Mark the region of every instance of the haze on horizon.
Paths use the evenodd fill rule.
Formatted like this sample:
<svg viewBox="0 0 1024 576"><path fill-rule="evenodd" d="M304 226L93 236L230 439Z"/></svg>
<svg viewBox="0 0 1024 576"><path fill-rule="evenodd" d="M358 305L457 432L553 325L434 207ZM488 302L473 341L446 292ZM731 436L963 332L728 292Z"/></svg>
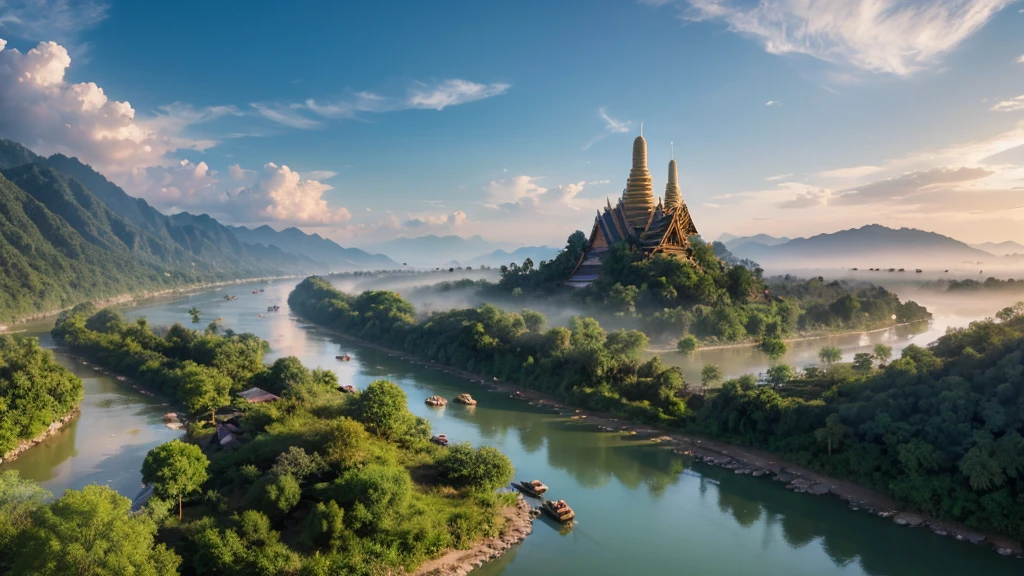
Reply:
<svg viewBox="0 0 1024 576"><path fill-rule="evenodd" d="M481 235L491 241L560 246L574 229L590 230L595 210L620 196L629 168L631 143L643 121L656 193L663 191L673 142L684 197L703 236L768 234L795 237L872 224L930 230L972 243L1024 239L1024 7L1016 0L851 0L846 2L661 0L610 3L595 11L588 2L405 5L397 18L389 7L320 2L265 10L249 4L16 0L0 3L0 134L42 153L74 155L163 211L208 213L229 224L302 227L350 246L429 234Z"/></svg>

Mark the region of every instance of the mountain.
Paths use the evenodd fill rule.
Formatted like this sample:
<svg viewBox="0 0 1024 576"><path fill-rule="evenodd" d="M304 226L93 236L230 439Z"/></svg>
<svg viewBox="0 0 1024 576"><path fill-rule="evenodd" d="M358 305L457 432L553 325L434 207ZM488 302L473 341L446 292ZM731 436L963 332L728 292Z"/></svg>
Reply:
<svg viewBox="0 0 1024 576"><path fill-rule="evenodd" d="M980 244L973 244L972 247L989 253L998 256L1003 256L1017 254L1024 254L1024 245L1011 241L1006 241L998 243L988 242Z"/></svg>
<svg viewBox="0 0 1024 576"><path fill-rule="evenodd" d="M561 249L544 246L535 247L531 246L518 248L511 253L501 249L496 250L488 254L482 255L467 262L466 264L472 266L477 267L484 265L495 267L508 264L512 262L520 264L528 257L537 265L542 261L551 260L561 252Z"/></svg>
<svg viewBox="0 0 1024 576"><path fill-rule="evenodd" d="M358 248L343 248L332 240L324 238L317 234L308 234L294 227L278 231L266 225L251 229L243 226L227 226L238 239L247 244L260 244L268 246L275 246L283 251L301 255L322 263L333 270L366 269L392 269L400 266L397 262L382 254L370 254Z"/></svg>
<svg viewBox="0 0 1024 576"><path fill-rule="evenodd" d="M73 158L57 155L44 159L19 144L0 139L0 320L8 320L33 313L61 308L90 299L100 299L126 293L160 289L192 283L323 271L326 266L304 256L290 253L275 246L244 244L225 226L207 215L180 214L167 217L140 199L133 198L90 167Z"/></svg>
<svg viewBox="0 0 1024 576"><path fill-rule="evenodd" d="M791 239L787 237L775 237L765 234L761 234L739 237L728 234L723 234L719 237L718 241L723 243L730 251L734 252L743 250L743 246L747 244L769 246L774 246L788 242Z"/></svg>
<svg viewBox="0 0 1024 576"><path fill-rule="evenodd" d="M909 228L894 229L879 225L869 225L860 228L796 239L772 246L756 242L747 242L730 249L736 256L757 261L763 266L779 268L824 267L903 267L912 268L928 266L954 267L965 262L994 261L994 256L952 238L935 233Z"/></svg>
<svg viewBox="0 0 1024 576"><path fill-rule="evenodd" d="M444 236L428 235L414 238L398 238L382 243L363 247L364 250L383 253L395 260L413 266L435 267L451 261L465 262L479 255L505 247L496 243L489 242L478 235L468 238L452 235Z"/></svg>

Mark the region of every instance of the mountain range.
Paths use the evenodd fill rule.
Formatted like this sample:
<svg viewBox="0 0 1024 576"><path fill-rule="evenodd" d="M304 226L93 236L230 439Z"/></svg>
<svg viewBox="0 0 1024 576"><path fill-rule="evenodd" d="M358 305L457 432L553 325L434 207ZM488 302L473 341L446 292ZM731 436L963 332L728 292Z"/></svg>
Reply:
<svg viewBox="0 0 1024 576"><path fill-rule="evenodd" d="M494 267L508 264L512 262L520 264L527 258L531 259L535 265L542 261L551 260L561 252L561 249L545 246L531 246L519 248L511 252L501 249L496 250L490 253L475 257L464 264L476 267L484 265Z"/></svg>
<svg viewBox="0 0 1024 576"><path fill-rule="evenodd" d="M466 263L482 254L490 253L495 250L508 248L504 245L488 241L478 235L467 238L454 235L441 236L433 235L409 238L403 237L372 245L363 246L364 250L383 253L400 262L410 266L435 267L457 262Z"/></svg>
<svg viewBox="0 0 1024 576"><path fill-rule="evenodd" d="M1018 254L1024 254L1024 245L1011 241L1005 241L998 243L988 242L980 244L973 244L972 247L998 256L1002 256Z"/></svg>
<svg viewBox="0 0 1024 576"><path fill-rule="evenodd" d="M163 214L141 199L132 197L89 166L60 154L45 158L15 142L0 139L0 320L8 320L34 313L66 307L85 300L105 298L125 293L160 289L192 283L317 272L335 269L396 267L395 263L380 255L371 255L357 249L346 249L317 235L308 235L295 228L279 232L264 226L248 234L228 227L206 214Z"/></svg>
<svg viewBox="0 0 1024 576"><path fill-rule="evenodd" d="M725 244L736 256L753 260L768 268L829 267L906 267L939 266L951 269L961 264L998 261L993 255L941 234L910 228L894 229L879 225L868 225L863 227L804 238L788 239L768 237L773 244L751 240L739 242L734 236Z"/></svg>

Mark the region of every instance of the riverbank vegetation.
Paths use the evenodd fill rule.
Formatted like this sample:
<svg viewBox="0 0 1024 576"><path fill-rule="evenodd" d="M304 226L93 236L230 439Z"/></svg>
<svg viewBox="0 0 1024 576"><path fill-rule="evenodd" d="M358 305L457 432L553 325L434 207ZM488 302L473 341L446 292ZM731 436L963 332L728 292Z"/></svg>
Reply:
<svg viewBox="0 0 1024 576"><path fill-rule="evenodd" d="M0 457L17 447L20 442L33 439L46 430L52 423L65 417L77 408L83 397L83 385L79 378L56 362L53 353L40 347L37 339L0 335Z"/></svg>
<svg viewBox="0 0 1024 576"><path fill-rule="evenodd" d="M953 329L926 348L910 345L897 360L887 361L892 349L880 345L873 354L858 353L852 363L838 363L834 350L822 349L822 367L797 376L792 369L774 380L774 386L759 385L749 376L727 382L705 402L687 427L720 439L770 450L802 465L879 490L920 511L1024 540L1024 364L1024 304L1000 311L998 320L978 321L963 329Z"/></svg>
<svg viewBox="0 0 1024 576"><path fill-rule="evenodd" d="M641 362L641 355L649 340L642 332L622 330L607 332L592 318L574 318L567 327L546 328L546 317L536 312L508 313L490 305L435 313L417 322L414 306L393 292L371 291L352 296L339 291L322 277L306 278L289 296L289 305L295 313L326 327L384 346L426 358L451 367L498 378L551 394L579 405L650 422L677 422L686 415L686 405L678 396L685 384L680 370L665 365L657 358Z"/></svg>
<svg viewBox="0 0 1024 576"><path fill-rule="evenodd" d="M493 449L457 445L447 448L430 443L430 423L409 413L405 393L396 384L378 380L356 395L341 392L333 372L307 369L295 358L284 358L267 367L261 363L265 343L251 335L199 333L174 325L160 336L143 321L129 322L115 312L79 307L59 320L53 335L89 359L177 397L204 421L190 429L190 444L175 441L152 450L143 466L144 479L153 484L155 496L138 520L141 541L135 542L137 559L124 562L139 574L170 574L179 563L181 573L202 575L241 574L378 574L409 570L451 548L467 548L480 539L498 534L504 523L502 509L515 503L514 495L494 492L511 481L513 468L507 457ZM45 504L14 477L0 477L0 504L18 512L19 523L8 532L0 532L0 552L10 551L10 566L29 566L44 543L33 540L57 504ZM101 524L90 536L97 542L70 563L77 567L115 563L119 548L106 541L119 533L114 525ZM97 486L69 492L61 499L99 498L112 501L102 511L89 504L74 521L100 523L95 514L121 519L127 499L114 501ZM233 441L222 445L205 422L211 415L237 422L240 428ZM234 398L233 391L256 385L280 396L279 401L251 404Z"/></svg>
<svg viewBox="0 0 1024 576"><path fill-rule="evenodd" d="M956 293L991 292L1014 293L1024 292L1024 281L1011 278L1004 280L993 277L989 277L983 281L979 281L971 279L957 280L951 280L941 279L927 282L922 285L921 289L943 292Z"/></svg>

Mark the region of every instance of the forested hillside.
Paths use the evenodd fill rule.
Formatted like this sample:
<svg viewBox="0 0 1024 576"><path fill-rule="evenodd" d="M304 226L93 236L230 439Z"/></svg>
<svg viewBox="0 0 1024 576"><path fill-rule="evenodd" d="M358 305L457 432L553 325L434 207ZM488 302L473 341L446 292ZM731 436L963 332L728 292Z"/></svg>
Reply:
<svg viewBox="0 0 1024 576"><path fill-rule="evenodd" d="M84 301L200 283L314 272L328 268L322 262L270 245L242 243L229 228L210 216L182 213L172 216L163 215L144 200L132 197L90 167L75 159L58 154L44 159L16 142L0 140L0 324L32 314L64 308Z"/></svg>

